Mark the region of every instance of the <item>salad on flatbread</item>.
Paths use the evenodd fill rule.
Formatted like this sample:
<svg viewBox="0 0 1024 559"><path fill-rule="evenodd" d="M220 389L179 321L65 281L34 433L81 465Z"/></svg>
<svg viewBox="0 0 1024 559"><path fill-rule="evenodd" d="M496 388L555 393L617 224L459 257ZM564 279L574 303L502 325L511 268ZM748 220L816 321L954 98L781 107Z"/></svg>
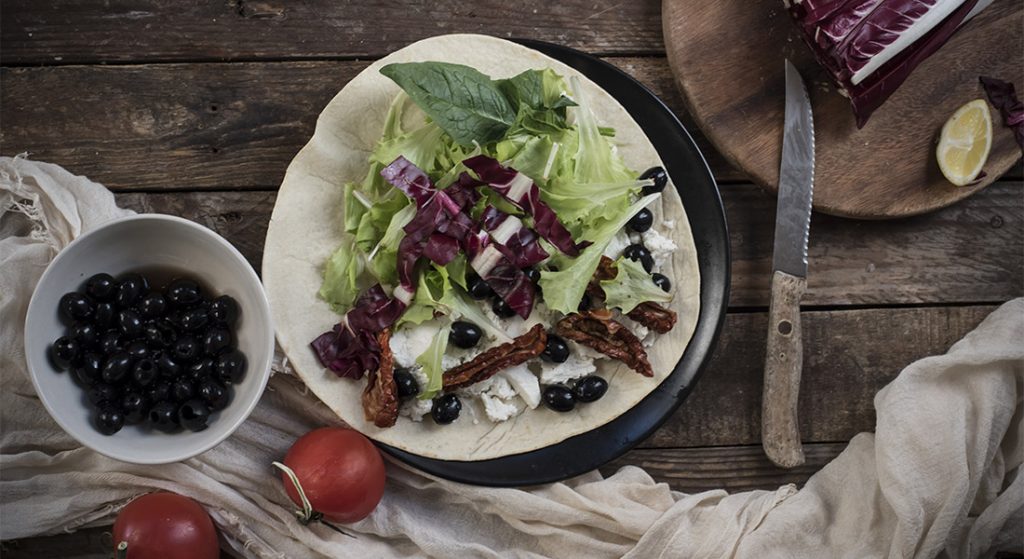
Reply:
<svg viewBox="0 0 1024 559"><path fill-rule="evenodd" d="M264 275L278 327L279 340L299 376L346 421L375 439L421 455L454 460L479 460L544 447L612 420L654 390L674 367L691 335L698 315L699 282L692 238L681 202L649 140L615 100L576 71L530 49L489 36L453 35L418 42L370 66L335 98L321 116L314 137L290 166L272 217L264 261Z"/></svg>

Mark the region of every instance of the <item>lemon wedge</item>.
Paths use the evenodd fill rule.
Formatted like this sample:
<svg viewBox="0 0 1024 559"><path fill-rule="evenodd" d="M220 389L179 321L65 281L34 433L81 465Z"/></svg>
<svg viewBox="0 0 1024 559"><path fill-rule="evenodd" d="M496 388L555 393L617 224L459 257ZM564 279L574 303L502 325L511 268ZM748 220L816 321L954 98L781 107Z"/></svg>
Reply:
<svg viewBox="0 0 1024 559"><path fill-rule="evenodd" d="M936 152L937 161L943 175L954 185L965 186L975 180L981 172L989 154L992 142L992 121L988 103L982 99L977 99L963 105L947 120L942 129Z"/></svg>

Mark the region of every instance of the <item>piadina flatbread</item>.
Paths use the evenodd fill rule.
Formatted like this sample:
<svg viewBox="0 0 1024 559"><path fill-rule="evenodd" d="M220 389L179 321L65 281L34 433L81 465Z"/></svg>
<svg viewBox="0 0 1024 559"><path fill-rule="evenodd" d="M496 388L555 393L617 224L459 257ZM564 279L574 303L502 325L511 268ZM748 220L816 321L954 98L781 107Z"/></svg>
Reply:
<svg viewBox="0 0 1024 559"><path fill-rule="evenodd" d="M643 377L621 363L608 359L597 361L598 374L608 380L610 387L603 399L562 414L540 405L504 422L493 423L484 417L473 418L465 413L451 425L438 425L428 417L419 422L401 416L393 427L382 429L365 420L360 398L366 382L340 378L322 366L308 344L342 318L317 296L325 262L339 245L343 235L343 184L363 179L368 169L368 156L381 136L388 108L401 88L378 72L381 67L394 62L439 61L469 65L496 79L510 77L528 69L550 68L567 79L578 76L589 103L601 125L615 128L614 142L627 165L637 171L663 164L644 131L613 97L581 73L552 58L512 42L488 36L461 34L429 38L409 45L370 65L341 89L320 114L313 136L290 164L278 195L266 239L262 273L277 330L277 339L293 368L314 394L350 426L380 442L425 457L458 461L476 461L521 453L549 446L607 423L637 405L669 375L682 356L698 320L700 280L694 244L685 210L672 183L651 206L657 226L679 246L660 270L672 280L674 299L667 305L678 314L678 324L668 333L657 337L647 353L655 376ZM671 228L659 226L669 220Z"/></svg>

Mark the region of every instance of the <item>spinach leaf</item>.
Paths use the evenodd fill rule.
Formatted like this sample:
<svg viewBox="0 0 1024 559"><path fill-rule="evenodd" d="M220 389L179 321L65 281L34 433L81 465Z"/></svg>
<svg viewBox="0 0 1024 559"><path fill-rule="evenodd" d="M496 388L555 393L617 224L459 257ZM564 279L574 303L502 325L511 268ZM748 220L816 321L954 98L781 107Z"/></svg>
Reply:
<svg viewBox="0 0 1024 559"><path fill-rule="evenodd" d="M381 73L399 85L425 113L457 142L464 146L471 146L474 141L484 145L501 139L516 119L516 111L496 83L484 74L468 66L438 62L419 62L390 64L380 69Z"/></svg>

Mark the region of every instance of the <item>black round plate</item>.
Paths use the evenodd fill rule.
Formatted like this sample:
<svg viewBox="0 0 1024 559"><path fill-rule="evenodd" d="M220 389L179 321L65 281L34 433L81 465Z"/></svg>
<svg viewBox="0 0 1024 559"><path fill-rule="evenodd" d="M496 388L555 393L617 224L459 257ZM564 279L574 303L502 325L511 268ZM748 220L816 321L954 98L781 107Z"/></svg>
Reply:
<svg viewBox="0 0 1024 559"><path fill-rule="evenodd" d="M425 472L454 481L487 486L519 486L554 482L590 471L620 456L654 432L678 407L688 395L709 360L725 317L730 279L730 249L724 211L717 186L704 158L689 134L672 112L647 88L614 66L577 50L540 41L517 39L519 43L544 53L580 71L615 97L641 126L656 148L681 196L695 241L701 278L700 313L694 334L677 366L659 387L634 407L609 423L551 446L525 453L478 461L450 461L427 458L386 445L379 445L385 452Z"/></svg>

